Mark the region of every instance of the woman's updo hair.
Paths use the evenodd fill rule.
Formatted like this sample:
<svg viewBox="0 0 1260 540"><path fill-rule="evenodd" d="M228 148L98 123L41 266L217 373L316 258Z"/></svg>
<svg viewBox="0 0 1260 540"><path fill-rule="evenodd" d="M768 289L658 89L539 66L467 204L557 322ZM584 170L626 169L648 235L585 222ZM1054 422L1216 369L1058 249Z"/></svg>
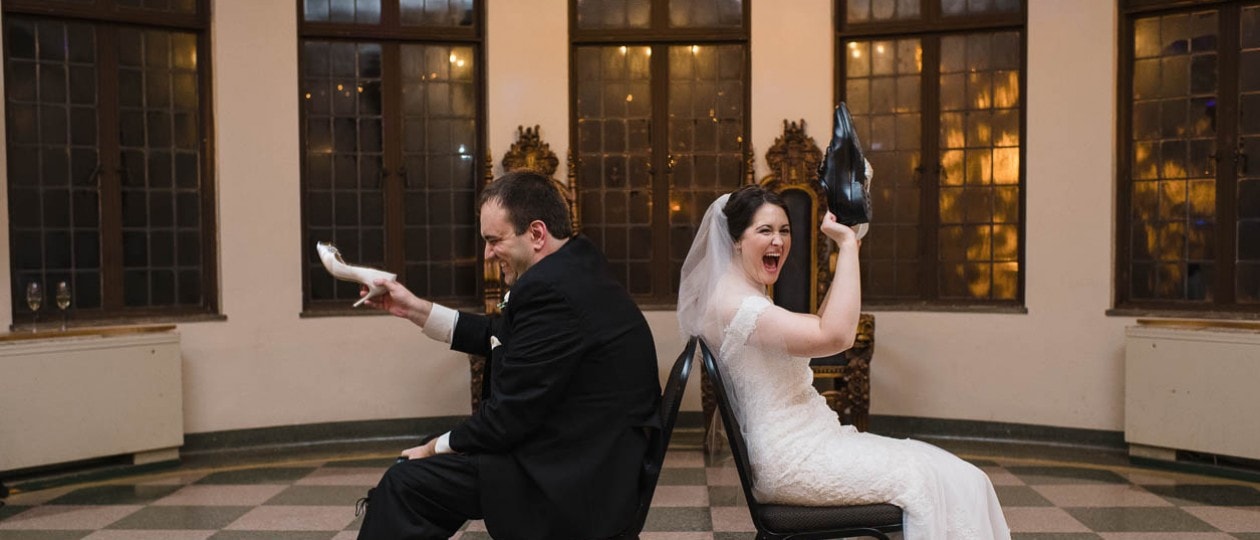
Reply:
<svg viewBox="0 0 1260 540"><path fill-rule="evenodd" d="M744 231L750 224L755 213L763 204L773 204L782 208L787 214L787 207L779 195L756 184L745 186L731 194L727 202L723 208L723 212L728 221L728 231L733 241L738 242Z"/></svg>

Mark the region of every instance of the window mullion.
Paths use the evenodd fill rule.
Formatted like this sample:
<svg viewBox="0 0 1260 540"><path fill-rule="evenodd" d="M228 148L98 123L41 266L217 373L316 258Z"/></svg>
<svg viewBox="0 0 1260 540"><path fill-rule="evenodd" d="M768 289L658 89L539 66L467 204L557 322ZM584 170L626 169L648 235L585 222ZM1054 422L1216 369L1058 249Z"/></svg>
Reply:
<svg viewBox="0 0 1260 540"><path fill-rule="evenodd" d="M385 266L392 272L402 275L405 264L404 203L403 182L408 171L403 170L402 146L401 61L400 46L398 42L384 42L382 46L382 87L383 167L382 177L384 197L385 245ZM422 174L424 171L410 171L410 174Z"/></svg>
<svg viewBox="0 0 1260 540"><path fill-rule="evenodd" d="M653 45L650 68L652 91L651 154L652 176L652 234L654 239L652 257L652 297L654 302L667 303L673 301L669 261L670 231L669 200L673 182L670 162L669 117L669 45Z"/></svg>
<svg viewBox="0 0 1260 540"><path fill-rule="evenodd" d="M1216 217L1216 274L1213 303L1220 306L1236 303L1235 270L1237 249L1237 216L1236 199L1240 154L1239 119L1240 103L1239 79L1240 63L1240 6L1235 3L1221 7L1219 20L1221 25L1218 49L1218 95L1220 106L1217 117L1218 121L1215 211Z"/></svg>
<svg viewBox="0 0 1260 540"><path fill-rule="evenodd" d="M921 130L921 149L920 161L917 171L920 181L919 278L921 299L929 302L937 300L940 294L939 279L940 270L939 251L939 184L942 171L940 152L940 36L923 36L922 42Z"/></svg>
<svg viewBox="0 0 1260 540"><path fill-rule="evenodd" d="M101 305L104 312L120 311L123 306L122 236L121 181L122 174L120 142L118 84L119 63L117 41L117 26L102 24L96 27L99 41L98 54L98 104L99 118L98 135L100 143L98 189L100 203L101 281Z"/></svg>
<svg viewBox="0 0 1260 540"><path fill-rule="evenodd" d="M669 0L652 0L651 13L651 28L655 30L664 30L669 28Z"/></svg>

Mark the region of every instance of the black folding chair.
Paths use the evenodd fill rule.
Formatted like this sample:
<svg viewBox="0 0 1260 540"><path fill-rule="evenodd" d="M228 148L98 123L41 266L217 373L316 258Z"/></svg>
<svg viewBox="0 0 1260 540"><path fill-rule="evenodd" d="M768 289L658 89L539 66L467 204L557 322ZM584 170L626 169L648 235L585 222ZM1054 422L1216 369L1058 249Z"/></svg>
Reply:
<svg viewBox="0 0 1260 540"><path fill-rule="evenodd" d="M804 540L815 540L854 537L871 537L888 540L884 533L902 531L902 510L893 504L875 504L844 506L797 506L759 503L752 494L752 479L747 450L739 422L732 411L731 400L713 354L702 339L693 337L699 344L704 366L713 388L749 509L759 540L783 539Z"/></svg>
<svg viewBox="0 0 1260 540"><path fill-rule="evenodd" d="M637 513L630 526L614 538L619 539L637 539L645 524L654 493L677 418L685 388L690 374L698 338L693 337L688 341L684 350L676 360L663 391L659 412L661 419L661 429L653 434L649 443L649 453L640 482L640 500Z"/></svg>

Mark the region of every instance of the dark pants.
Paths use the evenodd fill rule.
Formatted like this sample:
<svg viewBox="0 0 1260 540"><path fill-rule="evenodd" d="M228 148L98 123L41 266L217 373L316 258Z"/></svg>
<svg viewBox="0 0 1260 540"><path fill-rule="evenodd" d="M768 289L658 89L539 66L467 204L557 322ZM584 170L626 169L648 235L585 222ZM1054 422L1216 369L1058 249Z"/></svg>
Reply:
<svg viewBox="0 0 1260 540"><path fill-rule="evenodd" d="M387 470L376 488L371 490L366 512L359 534L359 540L413 540L446 539L454 535L467 520L482 518L478 482L478 471L475 458L459 454L443 454L424 459L407 461L395 464Z"/></svg>

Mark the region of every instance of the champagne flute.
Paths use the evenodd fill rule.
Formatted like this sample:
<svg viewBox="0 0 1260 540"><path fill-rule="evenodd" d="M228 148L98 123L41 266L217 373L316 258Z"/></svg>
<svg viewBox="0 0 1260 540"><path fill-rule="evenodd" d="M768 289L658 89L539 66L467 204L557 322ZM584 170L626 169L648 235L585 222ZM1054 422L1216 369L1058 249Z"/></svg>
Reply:
<svg viewBox="0 0 1260 540"><path fill-rule="evenodd" d="M62 281L58 283L55 297L57 305L63 316L61 330L65 332L67 325L67 321L68 315L67 310L71 303L71 294L67 282Z"/></svg>
<svg viewBox="0 0 1260 540"><path fill-rule="evenodd" d="M33 333L37 331L38 319L38 311L42 305L43 295L42 287L36 282L29 282L26 291L26 300L28 307L32 311L34 318L34 324L32 328Z"/></svg>

